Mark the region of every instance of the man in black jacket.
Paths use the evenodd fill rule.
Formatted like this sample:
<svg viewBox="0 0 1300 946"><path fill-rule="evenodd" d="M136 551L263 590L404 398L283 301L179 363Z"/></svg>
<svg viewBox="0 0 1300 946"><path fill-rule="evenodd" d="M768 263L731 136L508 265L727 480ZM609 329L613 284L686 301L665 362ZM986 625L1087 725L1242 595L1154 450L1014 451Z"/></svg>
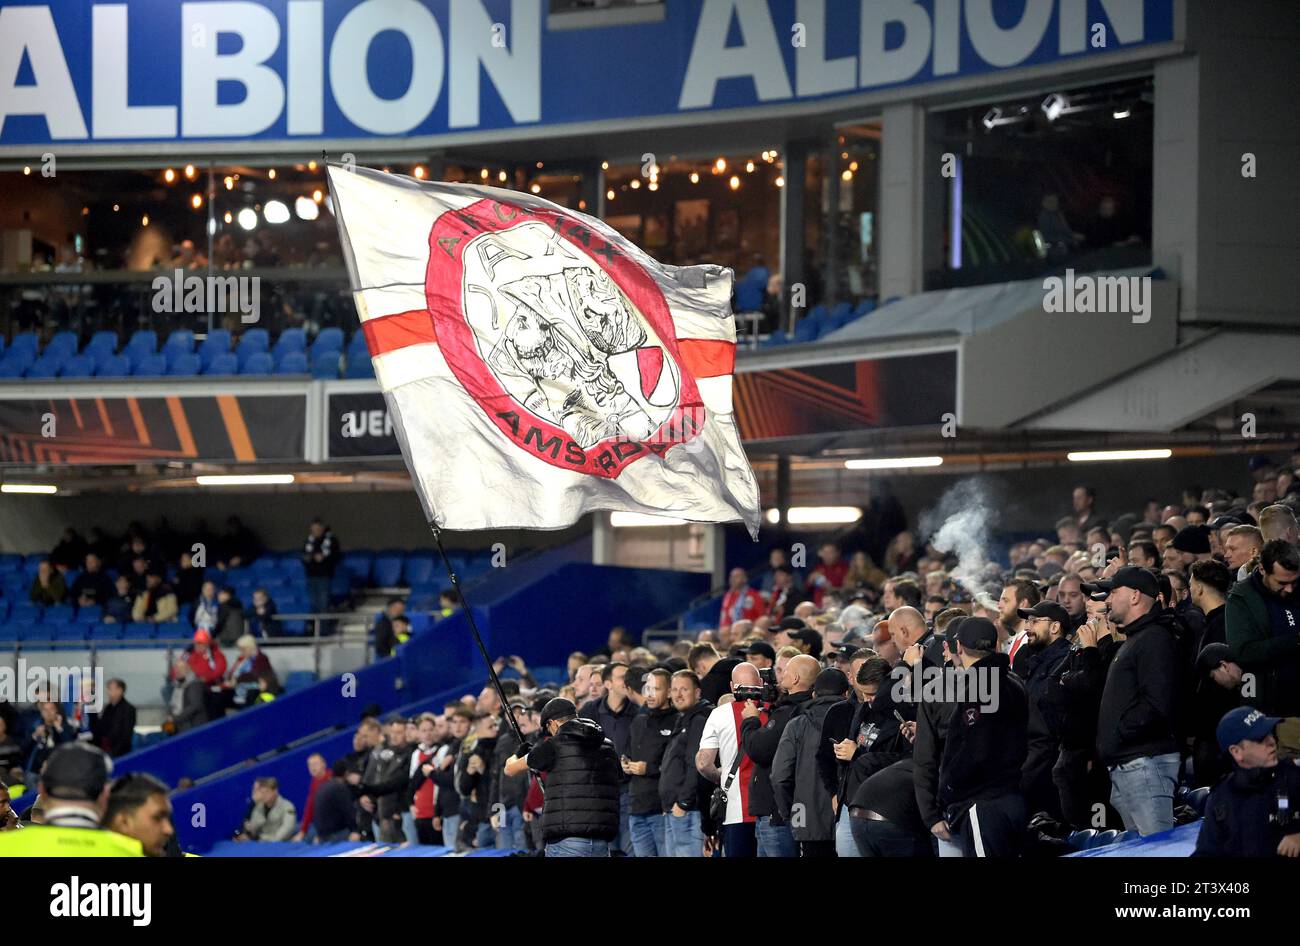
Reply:
<svg viewBox="0 0 1300 946"><path fill-rule="evenodd" d="M1245 681L1243 669L1234 660L1230 649L1226 643L1207 644L1199 654L1195 668L1196 680L1192 709L1194 723L1192 755L1192 787L1212 786L1231 770L1230 761L1219 745L1217 737L1218 725L1226 713L1240 706L1255 704L1254 688Z"/></svg>
<svg viewBox="0 0 1300 946"><path fill-rule="evenodd" d="M1025 803L1019 789L1022 769L1027 752L1027 703L1023 686L1010 671L1008 657L997 652L998 629L986 618L973 617L962 620L957 627L957 663L966 673L962 685L954 688L958 698L949 723L939 774L939 798L948 835L960 846L964 857L1018 856L1027 820Z"/></svg>
<svg viewBox="0 0 1300 946"><path fill-rule="evenodd" d="M1024 683L1028 702L1028 752L1022 774L1021 790L1030 813L1046 812L1059 819L1061 815L1059 797L1051 775L1060 753L1061 723L1057 705L1047 699L1050 685L1070 649L1069 630L1071 616L1062 605L1044 599L1029 609L1019 609L1018 614L1025 622L1028 640L1018 651L1015 670Z"/></svg>
<svg viewBox="0 0 1300 946"><path fill-rule="evenodd" d="M786 692L771 706L766 724L761 721L762 708L757 701L747 701L742 709L741 749L755 763L748 792L748 813L756 819L756 833L758 857L794 857L798 853L790 827L777 811L770 781L770 772L782 734L787 724L812 698L812 688L821 666L811 655L802 654L790 659L778 684Z"/></svg>
<svg viewBox="0 0 1300 946"><path fill-rule="evenodd" d="M1157 607L1160 584L1151 571L1130 566L1118 570L1112 580L1096 582L1098 588L1109 593L1110 619L1125 632L1126 640L1110 665L1097 722L1097 757L1110 773L1110 800L1127 828L1145 835L1174 827L1174 790L1178 783L1179 759L1177 734L1179 691L1185 672L1173 615Z"/></svg>
<svg viewBox="0 0 1300 946"><path fill-rule="evenodd" d="M1052 774L1064 820L1074 828L1102 827L1111 822L1109 818L1099 823L1094 814L1107 807L1110 794L1110 781L1105 767L1097 758L1097 722L1101 698L1109 667L1122 641L1122 633L1109 621L1108 593L1085 584L1088 593L1087 621L1077 629L1075 642L1047 688L1046 698L1056 704L1055 712L1060 720L1061 747Z"/></svg>
<svg viewBox="0 0 1300 946"><path fill-rule="evenodd" d="M308 536L304 544L302 558L307 578L309 603L313 613L323 613L328 611L331 581L341 556L341 546L330 528L321 519L314 519L310 524Z"/></svg>
<svg viewBox="0 0 1300 946"><path fill-rule="evenodd" d="M642 712L632 720L627 755L621 761L622 771L630 776L629 797L629 826L636 857L668 856L665 834L665 822L659 795L659 779L662 769L662 761L675 729L677 713L670 702L671 674L665 668L655 668L645 675Z"/></svg>
<svg viewBox="0 0 1300 946"><path fill-rule="evenodd" d="M406 719L395 715L388 719L384 742L371 751L362 780L360 805L374 820L374 839L387 843L398 843L402 841L401 814L405 807L411 747L406 744Z"/></svg>
<svg viewBox="0 0 1300 946"><path fill-rule="evenodd" d="M818 672L813 685L813 696L785 728L772 765L771 778L774 806L782 821L789 823L801 857L835 857L835 823L831 792L819 776L816 758L823 723L830 708L843 700L850 688L848 678L838 668L828 668Z"/></svg>
<svg viewBox="0 0 1300 946"><path fill-rule="evenodd" d="M595 721L614 746L619 759L626 755L632 720L637 716L637 708L630 697L627 682L628 666L620 661L604 665L601 674L605 694L601 698L589 701L578 709L578 716ZM631 856L633 852L628 817L630 809L630 799L628 793L630 774L620 772L622 789L620 822L621 828L615 845L624 855Z"/></svg>
<svg viewBox="0 0 1300 946"><path fill-rule="evenodd" d="M133 705L125 699L126 685L121 679L113 678L106 682L107 703L100 714L95 717L92 727L93 743L114 758L124 755L131 751L136 720L136 711Z"/></svg>
<svg viewBox="0 0 1300 946"><path fill-rule="evenodd" d="M613 745L594 721L576 716L577 708L568 699L554 698L545 705L540 716L541 731L548 737L522 757L514 756L507 761L504 772L508 776L520 775L530 768L540 773L547 773L545 805L542 818L546 855L553 857L608 857L611 843L619 834L620 765Z"/></svg>
<svg viewBox="0 0 1300 946"><path fill-rule="evenodd" d="M1300 770L1289 760L1279 761L1275 731L1282 719L1268 716L1251 707L1239 707L1227 713L1219 723L1217 736L1221 747L1232 759L1233 771L1213 788L1208 798L1194 856L1237 857L1300 857Z"/></svg>
<svg viewBox="0 0 1300 946"><path fill-rule="evenodd" d="M1155 606L1160 589L1155 575L1146 569L1130 566L1118 569L1113 578L1095 583L1108 594L1111 620L1126 633L1126 640L1109 667L1098 716L1098 756L1111 775L1111 800L1128 830L1137 830L1143 836L1174 827L1173 796L1181 763L1175 731L1183 665L1172 614Z"/></svg>
<svg viewBox="0 0 1300 946"><path fill-rule="evenodd" d="M864 649L854 653L850 661L851 681L857 698L842 701L828 710L816 748L819 776L836 805L836 852L838 857L859 857L859 848L853 837L848 803L863 781L876 772L910 755L912 746L901 734L899 720L878 695L891 684L889 664L872 651Z"/></svg>
<svg viewBox="0 0 1300 946"><path fill-rule="evenodd" d="M456 788L461 800L460 807L461 822L455 850L460 851L491 846L492 840L487 799L489 786L488 771L494 752L500 724L495 716L485 712L475 716L473 732L463 742L455 764Z"/></svg>
<svg viewBox="0 0 1300 946"><path fill-rule="evenodd" d="M942 688L929 694L922 688L922 697L913 704L915 715L912 745L914 796L918 813L932 838L936 853L941 857L962 857L961 848L953 841L939 801L940 767L948 732L948 725L956 705ZM939 668L946 674L956 665L957 633L966 616L962 613L952 614L950 610L937 615L936 624L944 635L944 667Z"/></svg>
<svg viewBox="0 0 1300 946"><path fill-rule="evenodd" d="M660 803L665 816L665 845L671 857L703 857L704 835L701 824L701 810L711 795L711 785L697 771L694 763L706 721L714 705L701 698L699 677L691 670L680 670L672 675L670 689L672 704L677 713L673 732L662 760L659 782Z"/></svg>

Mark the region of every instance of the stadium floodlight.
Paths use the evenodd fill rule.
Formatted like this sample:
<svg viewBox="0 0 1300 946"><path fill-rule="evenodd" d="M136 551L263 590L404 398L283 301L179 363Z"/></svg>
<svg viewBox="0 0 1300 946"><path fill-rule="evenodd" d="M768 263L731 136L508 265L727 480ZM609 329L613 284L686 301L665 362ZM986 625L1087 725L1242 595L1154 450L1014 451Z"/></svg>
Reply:
<svg viewBox="0 0 1300 946"><path fill-rule="evenodd" d="M1128 108L1124 108L1122 109L1117 109L1113 111L1113 118L1116 120L1121 120L1130 117L1132 111Z"/></svg>
<svg viewBox="0 0 1300 946"><path fill-rule="evenodd" d="M1067 459L1072 462L1088 462L1134 460L1149 459L1169 459L1172 455L1171 449L1166 448L1152 449L1116 450L1104 451L1077 451L1067 453Z"/></svg>
<svg viewBox="0 0 1300 946"><path fill-rule="evenodd" d="M611 512L610 517L611 525L616 528L631 527L657 527L686 525L687 521L683 519L630 512Z"/></svg>
<svg viewBox="0 0 1300 946"><path fill-rule="evenodd" d="M845 468L852 470L870 470L899 469L925 467L937 467L943 463L943 458L938 456L920 456L916 457L855 459L845 461Z"/></svg>
<svg viewBox="0 0 1300 946"><path fill-rule="evenodd" d="M319 215L319 207L310 197L304 196L300 196L295 201L294 208L297 215L301 220L308 221L312 221L317 219Z"/></svg>
<svg viewBox="0 0 1300 946"><path fill-rule="evenodd" d="M290 219L290 212L287 206L283 202L276 200L271 200L266 203L263 210L263 214L268 224L280 224L286 222Z"/></svg>
<svg viewBox="0 0 1300 946"><path fill-rule="evenodd" d="M247 474L243 475L201 475L196 477L197 485L209 487L268 485L286 485L294 483L295 479L294 474Z"/></svg>
<svg viewBox="0 0 1300 946"><path fill-rule="evenodd" d="M1070 104L1068 98L1062 93L1052 93L1045 98L1041 107L1049 122L1053 122L1063 114Z"/></svg>
<svg viewBox="0 0 1300 946"><path fill-rule="evenodd" d="M21 483L0 484L0 493L9 494L39 494L44 495L57 494L59 488L54 485Z"/></svg>
<svg viewBox="0 0 1300 946"><path fill-rule="evenodd" d="M861 518L862 510L856 507L827 506L829 507L791 507L788 511L787 525L824 525L852 523ZM770 524L777 524L780 520L780 511L775 508L767 510L765 517Z"/></svg>
<svg viewBox="0 0 1300 946"><path fill-rule="evenodd" d="M982 122L985 128L990 131L1000 123L1002 119L1002 110L995 106L988 111L983 117Z"/></svg>
<svg viewBox="0 0 1300 946"><path fill-rule="evenodd" d="M256 211L249 207L245 207L237 214L237 220L240 226L247 231L252 231L258 226L258 219Z"/></svg>

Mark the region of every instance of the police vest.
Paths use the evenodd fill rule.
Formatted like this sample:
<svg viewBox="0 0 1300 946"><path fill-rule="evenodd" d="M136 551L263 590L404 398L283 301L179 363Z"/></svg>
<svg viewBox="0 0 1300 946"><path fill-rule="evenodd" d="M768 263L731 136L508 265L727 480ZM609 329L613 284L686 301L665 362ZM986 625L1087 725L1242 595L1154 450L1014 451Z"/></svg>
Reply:
<svg viewBox="0 0 1300 946"><path fill-rule="evenodd" d="M0 857L143 857L141 842L112 831L39 825L31 825L23 828L0 833Z"/></svg>

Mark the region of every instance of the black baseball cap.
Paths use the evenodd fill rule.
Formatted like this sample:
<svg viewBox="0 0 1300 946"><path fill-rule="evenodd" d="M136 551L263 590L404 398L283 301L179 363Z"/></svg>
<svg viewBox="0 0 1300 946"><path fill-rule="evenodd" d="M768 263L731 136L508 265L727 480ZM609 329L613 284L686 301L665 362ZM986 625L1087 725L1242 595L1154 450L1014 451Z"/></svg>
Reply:
<svg viewBox="0 0 1300 946"><path fill-rule="evenodd" d="M1231 651L1226 643L1208 643L1200 652L1196 660L1195 668L1198 676L1208 675L1224 662L1232 661Z"/></svg>
<svg viewBox="0 0 1300 946"><path fill-rule="evenodd" d="M992 622L986 618L980 617L968 617L960 620L956 635L957 641L968 650L991 651L996 650L998 637L996 628Z"/></svg>
<svg viewBox="0 0 1300 946"><path fill-rule="evenodd" d="M771 645L765 641L754 641L745 646L741 647L738 652L743 655L758 655L763 656L774 662L776 659L776 651Z"/></svg>
<svg viewBox="0 0 1300 946"><path fill-rule="evenodd" d="M787 631L806 628L806 622L797 617L787 617L782 619L778 626L778 631Z"/></svg>
<svg viewBox="0 0 1300 946"><path fill-rule="evenodd" d="M1241 518L1237 516L1228 514L1224 514L1216 517L1209 523L1209 528L1215 531L1219 531L1226 526L1232 526L1245 524Z"/></svg>
<svg viewBox="0 0 1300 946"><path fill-rule="evenodd" d="M1112 578L1085 585L1085 590L1091 595L1096 591L1108 593L1117 588L1130 588L1154 599L1159 597L1160 588L1155 574L1148 569L1132 565L1121 567Z"/></svg>
<svg viewBox="0 0 1300 946"><path fill-rule="evenodd" d="M40 775L40 780L43 794L54 799L73 801L95 801L112 776L112 763L108 755L98 748L85 743L75 742L59 746L49 757Z"/></svg>
<svg viewBox="0 0 1300 946"><path fill-rule="evenodd" d="M1209 537L1210 533L1209 527L1204 525L1189 525L1178 531L1172 542L1173 547L1178 551L1192 554L1208 554L1211 550Z"/></svg>
<svg viewBox="0 0 1300 946"><path fill-rule="evenodd" d="M545 730L546 726L551 720L577 716L577 709L573 701L560 697L555 697L547 702L541 711L539 725Z"/></svg>
<svg viewBox="0 0 1300 946"><path fill-rule="evenodd" d="M798 640L807 645L812 656L820 658L823 647L823 639L820 632L806 626L800 629L793 629L785 631L790 638Z"/></svg>
<svg viewBox="0 0 1300 946"><path fill-rule="evenodd" d="M1055 602L1044 600L1028 609L1017 609L1017 614L1023 619L1042 617L1046 617L1055 622L1059 622L1062 626L1068 628L1070 616L1067 610L1061 605Z"/></svg>
<svg viewBox="0 0 1300 946"><path fill-rule="evenodd" d="M837 668L827 668L820 671L815 679L813 691L816 696L835 695L841 695L849 690L849 681L847 675Z"/></svg>

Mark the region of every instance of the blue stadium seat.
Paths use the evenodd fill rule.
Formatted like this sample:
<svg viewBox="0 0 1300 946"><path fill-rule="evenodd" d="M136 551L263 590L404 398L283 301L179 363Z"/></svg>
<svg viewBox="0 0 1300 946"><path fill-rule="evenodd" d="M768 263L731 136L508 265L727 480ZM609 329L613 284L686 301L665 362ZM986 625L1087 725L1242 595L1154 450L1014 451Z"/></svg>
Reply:
<svg viewBox="0 0 1300 946"><path fill-rule="evenodd" d="M341 352L344 346L344 335L342 329L337 327L327 327L320 330L312 344L311 349L313 356L316 352L325 351L332 351Z"/></svg>
<svg viewBox="0 0 1300 946"><path fill-rule="evenodd" d="M92 605L84 605L76 608L75 614L76 620L83 622L94 623L99 622L102 618L103 609L100 605L94 604Z"/></svg>
<svg viewBox="0 0 1300 946"><path fill-rule="evenodd" d="M26 354L30 356L29 361L35 360L39 346L39 339L35 332L30 331L16 334L8 346L6 354L12 353L17 354Z"/></svg>
<svg viewBox="0 0 1300 946"><path fill-rule="evenodd" d="M76 333L69 331L62 331L53 335L45 347L44 354L60 354L66 359L76 354L79 346Z"/></svg>
<svg viewBox="0 0 1300 946"><path fill-rule="evenodd" d="M36 624L24 624L19 639L25 642L47 642L53 640L55 636L55 629L54 625L42 623Z"/></svg>
<svg viewBox="0 0 1300 946"><path fill-rule="evenodd" d="M192 353L194 348L194 331L187 329L176 329L171 332L163 346L164 354L179 353Z"/></svg>
<svg viewBox="0 0 1300 946"><path fill-rule="evenodd" d="M201 363L198 354L184 353L179 353L169 358L167 374L171 376L196 376L200 373Z"/></svg>
<svg viewBox="0 0 1300 946"><path fill-rule="evenodd" d="M368 355L354 355L350 353L344 377L350 379L366 379L374 377L373 363Z"/></svg>
<svg viewBox="0 0 1300 946"><path fill-rule="evenodd" d="M403 559L402 552L388 552L379 554L374 559L371 576L374 585L378 587L389 587L396 586L400 583Z"/></svg>
<svg viewBox="0 0 1300 946"><path fill-rule="evenodd" d="M119 623L98 623L87 625L89 637L99 644L119 641L123 638L126 625Z"/></svg>
<svg viewBox="0 0 1300 946"><path fill-rule="evenodd" d="M61 376L67 378L89 378L95 373L95 361L93 356L85 354L71 356L63 365L61 371Z"/></svg>
<svg viewBox="0 0 1300 946"><path fill-rule="evenodd" d="M347 349L349 356L355 352L360 352L369 353L368 345L363 331L359 327L349 338Z"/></svg>
<svg viewBox="0 0 1300 946"><path fill-rule="evenodd" d="M0 622L3 622L7 618L10 606L9 601L5 598L0 598Z"/></svg>
<svg viewBox="0 0 1300 946"><path fill-rule="evenodd" d="M1210 787L1201 787L1187 793L1186 800L1187 804L1203 817L1210 792Z"/></svg>
<svg viewBox="0 0 1300 946"><path fill-rule="evenodd" d="M101 352L112 354L116 353L118 343L117 334L112 331L96 331L84 349L84 353L95 355Z"/></svg>
<svg viewBox="0 0 1300 946"><path fill-rule="evenodd" d="M365 584L369 579L374 557L372 552L358 550L356 551L345 551L341 563L341 570L354 580L354 584Z"/></svg>
<svg viewBox="0 0 1300 946"><path fill-rule="evenodd" d="M52 639L61 641L72 640L81 640L88 637L88 630L86 625L80 622L69 621L61 623L45 623L51 629Z"/></svg>
<svg viewBox="0 0 1300 946"><path fill-rule="evenodd" d="M0 621L0 642L6 643L15 642L20 640L20 625L6 623Z"/></svg>
<svg viewBox="0 0 1300 946"><path fill-rule="evenodd" d="M167 374L167 365L165 356L160 354L149 354L140 359L134 366L133 375L137 377L161 377Z"/></svg>
<svg viewBox="0 0 1300 946"><path fill-rule="evenodd" d="M403 564L402 577L403 583L412 586L426 585L431 582L436 563L433 555L426 553L408 553L405 558Z"/></svg>
<svg viewBox="0 0 1300 946"><path fill-rule="evenodd" d="M313 378L320 379L335 379L339 377L340 354L339 350L327 350L319 351L313 350L311 357L311 373Z"/></svg>
<svg viewBox="0 0 1300 946"><path fill-rule="evenodd" d="M287 352L306 352L306 332L300 328L290 328L281 331L272 350L272 354L278 358Z"/></svg>
<svg viewBox="0 0 1300 946"><path fill-rule="evenodd" d="M157 333L149 329L140 329L132 334L123 351L130 357L137 352L147 356L157 353Z"/></svg>
<svg viewBox="0 0 1300 946"><path fill-rule="evenodd" d="M98 362L95 374L100 377L128 377L131 372L131 365L129 359L122 355L109 355Z"/></svg>
<svg viewBox="0 0 1300 946"><path fill-rule="evenodd" d="M203 375L235 375L238 371L238 363L235 355L231 353L222 353L213 357L203 369Z"/></svg>
<svg viewBox="0 0 1300 946"><path fill-rule="evenodd" d="M198 353L205 370L212 359L220 355L230 353L232 344L230 331L223 329L212 329L199 346Z"/></svg>
<svg viewBox="0 0 1300 946"><path fill-rule="evenodd" d="M158 640L179 641L189 642L193 636L193 629L187 625L179 622L156 624L156 635Z"/></svg>
<svg viewBox="0 0 1300 946"><path fill-rule="evenodd" d="M57 353L42 355L28 367L24 377L31 379L51 379L57 377L65 361L65 357Z"/></svg>
<svg viewBox="0 0 1300 946"><path fill-rule="evenodd" d="M287 351L282 354L274 367L274 374L291 375L308 373L308 367L306 355L301 351Z"/></svg>
<svg viewBox="0 0 1300 946"><path fill-rule="evenodd" d="M122 637L127 639L144 640L154 640L157 636L157 631L159 626L149 622L130 622L124 625Z"/></svg>
<svg viewBox="0 0 1300 946"><path fill-rule="evenodd" d="M69 604L62 604L44 607L42 620L46 623L54 624L72 621L74 618L74 608Z"/></svg>
<svg viewBox="0 0 1300 946"><path fill-rule="evenodd" d="M267 329L257 328L246 330L241 336L236 350L242 359L246 357L244 353L270 352L269 335Z"/></svg>
<svg viewBox="0 0 1300 946"><path fill-rule="evenodd" d="M285 677L283 685L283 692L287 694L300 690L312 685L316 682L315 674L309 671L297 670L295 671L290 671Z"/></svg>
<svg viewBox="0 0 1300 946"><path fill-rule="evenodd" d="M876 307L876 303L874 299L863 299L854 307L853 314L854 317L860 317L873 311Z"/></svg>
<svg viewBox="0 0 1300 946"><path fill-rule="evenodd" d="M241 365L239 371L240 375L269 375L273 373L274 366L271 355L266 352L256 352L249 355Z"/></svg>
<svg viewBox="0 0 1300 946"><path fill-rule="evenodd" d="M1117 829L1112 829L1098 832L1089 840L1088 847L1090 849L1102 847L1111 843L1115 840L1119 833Z"/></svg>
<svg viewBox="0 0 1300 946"><path fill-rule="evenodd" d="M25 373L28 362L21 355L13 358L6 355L0 359L0 379L21 379Z"/></svg>

